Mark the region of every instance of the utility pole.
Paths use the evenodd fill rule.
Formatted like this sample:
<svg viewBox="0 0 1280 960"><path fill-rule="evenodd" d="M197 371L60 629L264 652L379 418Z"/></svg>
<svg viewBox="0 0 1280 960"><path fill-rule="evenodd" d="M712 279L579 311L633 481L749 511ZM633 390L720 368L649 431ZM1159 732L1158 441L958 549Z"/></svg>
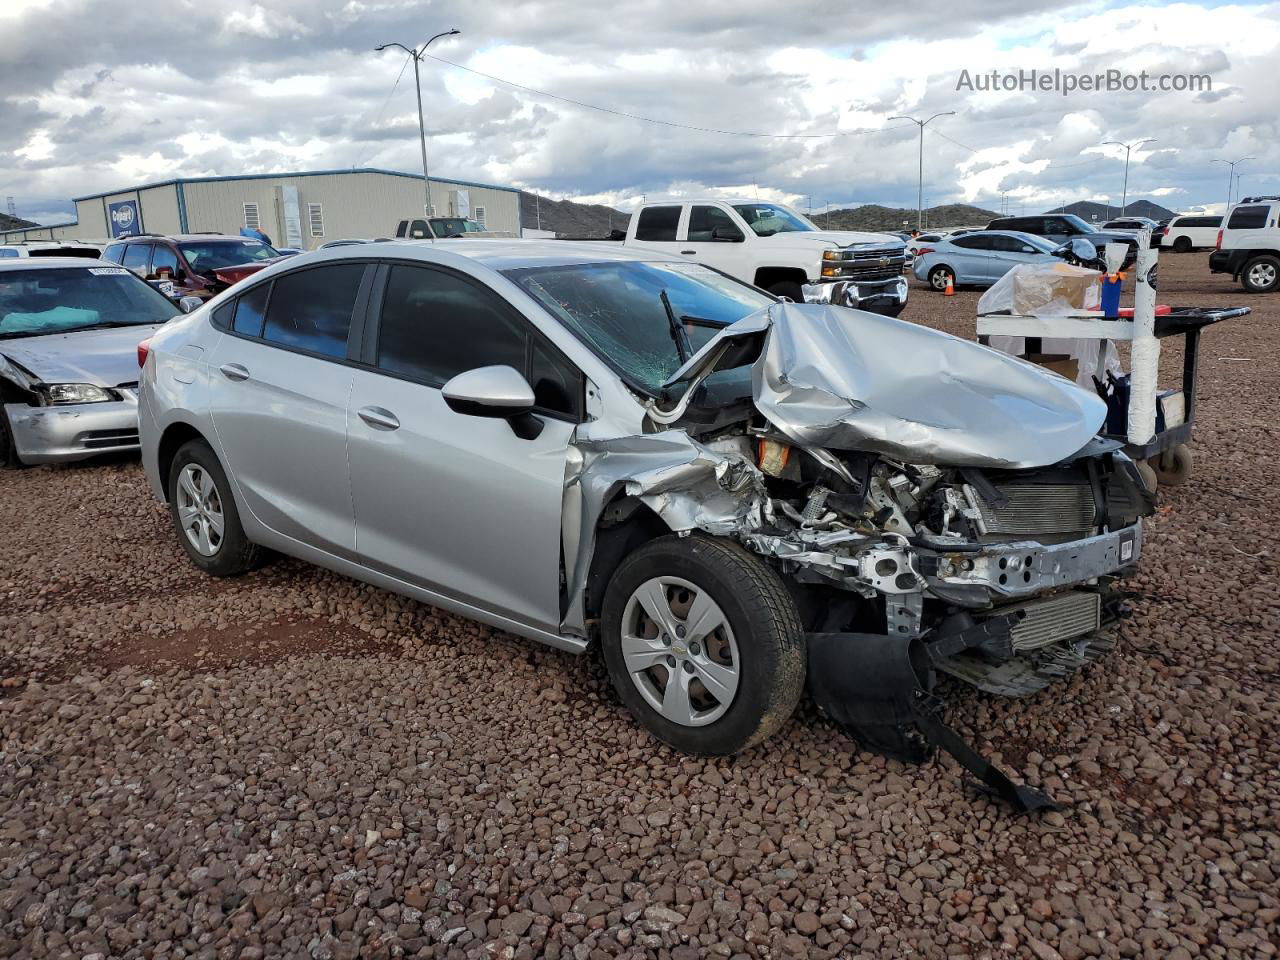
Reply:
<svg viewBox="0 0 1280 960"><path fill-rule="evenodd" d="M1248 160L1254 160L1257 158L1250 156L1231 161L1216 159L1212 161L1227 164L1229 167L1228 186L1227 209L1231 208L1233 192L1233 180L1235 177L1235 166Z"/></svg>
<svg viewBox="0 0 1280 960"><path fill-rule="evenodd" d="M427 143L420 82L420 63L429 45L441 37L457 35L461 32L455 28L451 30L434 35L419 48L409 47L397 42L392 42L375 47L376 52L392 47L398 47L411 56L414 62L418 117L420 130L420 143L425 193L425 215L430 218L432 211L431 192L428 169ZM434 241L434 230L430 230L433 239Z"/></svg>
<svg viewBox="0 0 1280 960"><path fill-rule="evenodd" d="M923 141L924 129L927 124L942 116L955 115L954 111L947 111L934 115L923 121L913 117L897 116L888 119L893 120L908 120L918 125L919 131L918 178L918 214L917 221L918 229L923 229Z"/></svg>
<svg viewBox="0 0 1280 960"><path fill-rule="evenodd" d="M1125 148L1126 152L1124 172L1124 179L1122 191L1122 201L1120 209L1120 217L1126 216L1127 198L1127 182L1130 154L1131 150L1135 149L1145 143L1150 142L1157 142L1156 138L1147 138L1130 144L1113 141L1104 142L1104 145L1117 145Z"/></svg>

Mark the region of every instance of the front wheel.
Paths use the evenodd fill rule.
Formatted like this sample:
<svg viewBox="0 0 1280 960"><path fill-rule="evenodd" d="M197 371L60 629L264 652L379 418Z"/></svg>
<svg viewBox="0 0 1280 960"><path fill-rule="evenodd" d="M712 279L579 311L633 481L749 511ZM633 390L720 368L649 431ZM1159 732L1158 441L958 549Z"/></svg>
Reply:
<svg viewBox="0 0 1280 960"><path fill-rule="evenodd" d="M768 289L768 291L778 297L784 297L796 303L801 304L805 303L802 287L800 283L793 281L782 281L772 284Z"/></svg>
<svg viewBox="0 0 1280 960"><path fill-rule="evenodd" d="M1269 255L1264 255L1253 258L1246 263L1242 271L1241 280L1245 290L1256 293L1265 293L1270 292L1280 287L1280 258Z"/></svg>
<svg viewBox="0 0 1280 960"><path fill-rule="evenodd" d="M807 657L803 632L794 602L775 570L734 543L696 533L686 537L666 536L650 542L626 559L613 575L604 597L602 631L603 654L616 692L638 721L660 740L690 755L729 755L759 743L777 731L789 719L803 691Z"/></svg>
<svg viewBox="0 0 1280 960"><path fill-rule="evenodd" d="M228 479L212 449L202 440L192 440L181 447L173 458L169 473L169 499L171 516L182 546L192 561L205 572L219 577L240 575L260 564L262 549L249 541L241 524Z"/></svg>

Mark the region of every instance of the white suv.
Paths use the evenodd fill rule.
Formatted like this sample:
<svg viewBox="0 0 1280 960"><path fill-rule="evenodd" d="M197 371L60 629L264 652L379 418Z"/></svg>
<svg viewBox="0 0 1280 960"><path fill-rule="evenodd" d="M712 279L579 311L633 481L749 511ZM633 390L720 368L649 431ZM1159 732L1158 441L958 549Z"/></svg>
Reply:
<svg viewBox="0 0 1280 960"><path fill-rule="evenodd" d="M1245 290L1258 293L1271 292L1280 288L1280 196L1246 198L1230 209L1223 229L1219 231L1216 250L1210 255L1209 265L1212 272L1229 274L1240 281Z"/></svg>
<svg viewBox="0 0 1280 960"><path fill-rule="evenodd" d="M1222 216L1193 214L1176 216L1168 225L1160 246L1169 248L1179 253L1189 252L1197 248L1211 248L1215 245L1218 232L1222 228L1223 220Z"/></svg>

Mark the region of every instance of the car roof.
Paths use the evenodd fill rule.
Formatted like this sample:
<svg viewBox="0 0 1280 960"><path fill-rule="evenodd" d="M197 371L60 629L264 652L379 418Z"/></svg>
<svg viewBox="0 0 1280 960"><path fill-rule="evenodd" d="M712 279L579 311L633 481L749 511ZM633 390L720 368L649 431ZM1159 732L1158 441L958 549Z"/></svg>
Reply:
<svg viewBox="0 0 1280 960"><path fill-rule="evenodd" d="M131 241L148 242L153 242L157 240L168 240L180 242L201 241L229 241L262 242L256 237L250 237L239 235L208 233L180 233L176 234L141 234L115 238L112 242L127 242Z"/></svg>
<svg viewBox="0 0 1280 960"><path fill-rule="evenodd" d="M118 264L100 259L84 257L35 257L33 258L7 258L0 261L0 271L20 269L24 271L35 269L83 268L98 266L124 269Z"/></svg>
<svg viewBox="0 0 1280 960"><path fill-rule="evenodd" d="M681 197L649 201L643 205L646 206L688 204L698 204L721 203L731 205L747 205L764 204L780 206L790 206L784 202L745 197Z"/></svg>
<svg viewBox="0 0 1280 960"><path fill-rule="evenodd" d="M608 262L691 262L685 258L650 250L636 250L619 242L597 241L563 241L505 238L460 238L436 240L387 240L325 249L323 253L359 257L382 256L431 260L430 251L435 250L463 256L497 270L536 266L553 266Z"/></svg>

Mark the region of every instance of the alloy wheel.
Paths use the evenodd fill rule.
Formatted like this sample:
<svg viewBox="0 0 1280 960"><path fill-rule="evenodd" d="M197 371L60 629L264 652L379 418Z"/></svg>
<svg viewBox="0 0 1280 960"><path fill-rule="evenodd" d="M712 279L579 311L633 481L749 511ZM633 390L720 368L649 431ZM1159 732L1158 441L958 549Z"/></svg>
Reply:
<svg viewBox="0 0 1280 960"><path fill-rule="evenodd" d="M211 557L218 553L223 541L225 522L221 496L209 472L200 464L192 462L185 465L180 473L176 493L177 514L181 528L195 550L203 556Z"/></svg>
<svg viewBox="0 0 1280 960"><path fill-rule="evenodd" d="M1276 283L1277 275L1277 269L1274 264L1265 262L1255 264L1250 268L1248 276L1251 283L1257 288L1266 288Z"/></svg>
<svg viewBox="0 0 1280 960"><path fill-rule="evenodd" d="M628 599L622 618L621 651L628 675L648 704L673 724L694 727L713 723L729 709L739 686L741 666L738 647L726 614L705 590L684 579L664 576L651 579L640 585Z"/></svg>

